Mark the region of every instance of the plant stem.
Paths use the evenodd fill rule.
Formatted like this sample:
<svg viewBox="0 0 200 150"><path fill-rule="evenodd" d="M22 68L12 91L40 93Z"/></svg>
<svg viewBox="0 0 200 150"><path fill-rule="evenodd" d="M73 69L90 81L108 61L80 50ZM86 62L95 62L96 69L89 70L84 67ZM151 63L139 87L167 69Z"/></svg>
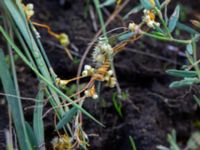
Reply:
<svg viewBox="0 0 200 150"><path fill-rule="evenodd" d="M145 36L147 36L152 38L157 39L162 41L171 42L182 44L186 45L191 43L193 41L191 40L184 40L176 39L172 38L172 39L167 37L159 36L149 33L143 31L139 32Z"/></svg>
<svg viewBox="0 0 200 150"><path fill-rule="evenodd" d="M159 17L159 18L161 22L164 27L164 28L166 31L168 36L172 39L171 33L170 32L164 19L163 18L161 11L157 8L155 6L155 9L154 9Z"/></svg>
<svg viewBox="0 0 200 150"><path fill-rule="evenodd" d="M107 37L105 23L104 22L102 13L100 8L100 4L99 0L93 0L94 4L96 8L99 19L103 33L105 37Z"/></svg>

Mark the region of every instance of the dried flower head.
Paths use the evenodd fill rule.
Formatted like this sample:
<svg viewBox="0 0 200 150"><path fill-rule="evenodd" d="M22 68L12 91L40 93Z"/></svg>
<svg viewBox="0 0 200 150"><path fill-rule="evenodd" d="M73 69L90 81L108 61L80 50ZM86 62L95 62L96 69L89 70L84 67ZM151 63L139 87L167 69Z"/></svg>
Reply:
<svg viewBox="0 0 200 150"><path fill-rule="evenodd" d="M28 19L29 19L35 14L34 9L34 5L31 3L27 4L26 6L24 5L23 5L25 13L26 14Z"/></svg>
<svg viewBox="0 0 200 150"><path fill-rule="evenodd" d="M82 73L83 76L91 76L95 73L94 72L95 69L89 65L85 65L84 68L83 72Z"/></svg>
<svg viewBox="0 0 200 150"><path fill-rule="evenodd" d="M52 138L54 139L51 141L52 147L53 145L53 150L70 150L72 147L71 140L70 136L69 138L66 134L64 135L62 135L59 137Z"/></svg>
<svg viewBox="0 0 200 150"><path fill-rule="evenodd" d="M105 61L106 57L111 55L113 54L113 50L112 46L108 43L108 40L104 38L100 38L94 49L94 51L92 55L92 57L94 61L95 62L99 62L101 63Z"/></svg>
<svg viewBox="0 0 200 150"><path fill-rule="evenodd" d="M158 26L159 28L160 24L160 23L155 21L155 15L153 11L149 10L144 9L146 10L143 11L144 13L143 21L146 22L147 26L149 26L151 28L155 28L155 26Z"/></svg>
<svg viewBox="0 0 200 150"><path fill-rule="evenodd" d="M93 87L89 89L84 92L84 93L86 97L92 97L93 99L97 99L98 97L98 96L95 90L95 86L91 86Z"/></svg>

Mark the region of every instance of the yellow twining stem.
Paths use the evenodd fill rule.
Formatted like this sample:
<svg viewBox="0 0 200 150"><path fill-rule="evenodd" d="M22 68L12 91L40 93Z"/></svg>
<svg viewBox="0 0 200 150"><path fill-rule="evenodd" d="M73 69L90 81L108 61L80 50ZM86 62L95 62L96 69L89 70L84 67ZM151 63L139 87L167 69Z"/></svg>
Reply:
<svg viewBox="0 0 200 150"><path fill-rule="evenodd" d="M36 22L32 22L34 26L35 25L43 28L46 28L49 34L53 36L57 39L59 38L59 34L56 33L52 31L50 27L49 26L45 24L41 24Z"/></svg>
<svg viewBox="0 0 200 150"><path fill-rule="evenodd" d="M36 22L31 22L34 24L32 25L38 26L44 28L46 28L48 33L57 39L64 48L68 56L72 61L73 59L73 58L70 51L67 47L68 47L70 43L68 35L64 33L58 34L52 31L50 27L49 26L45 24L41 24Z"/></svg>

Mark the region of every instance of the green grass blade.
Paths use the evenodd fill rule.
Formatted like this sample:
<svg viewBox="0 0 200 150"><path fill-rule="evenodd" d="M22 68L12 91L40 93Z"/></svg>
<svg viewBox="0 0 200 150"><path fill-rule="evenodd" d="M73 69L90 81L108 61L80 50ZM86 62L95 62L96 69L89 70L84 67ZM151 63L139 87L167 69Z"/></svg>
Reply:
<svg viewBox="0 0 200 150"><path fill-rule="evenodd" d="M33 125L34 133L36 136L37 142L38 148L39 146L44 144L44 130L43 117L42 119L43 113L43 109L44 91L42 84L40 84L39 89L39 91L37 95L37 102L36 100L35 105L33 117Z"/></svg>
<svg viewBox="0 0 200 150"><path fill-rule="evenodd" d="M193 96L195 100L199 107L200 109L200 99L195 95Z"/></svg>
<svg viewBox="0 0 200 150"><path fill-rule="evenodd" d="M24 116L20 99L16 97L12 97L6 96L7 101L11 112L15 127L19 143L21 150L31 150L32 148L28 137L27 130L26 131ZM8 69L8 67L5 61L5 57L3 53L2 49L0 49L0 71L0 76L1 80L4 90L5 93L11 95L17 95L16 92L14 84Z"/></svg>
<svg viewBox="0 0 200 150"><path fill-rule="evenodd" d="M34 133L32 128L28 122L25 122L26 130L27 128L27 133L29 137L30 142L32 146L33 150L37 150L38 148L37 149L37 144L36 135Z"/></svg>
<svg viewBox="0 0 200 150"><path fill-rule="evenodd" d="M95 6L99 19L103 33L104 37L107 37L106 28L103 17L102 12L100 7L100 3L99 0L93 0Z"/></svg>
<svg viewBox="0 0 200 150"><path fill-rule="evenodd" d="M60 120L56 126L56 129L59 130L60 129L70 122L77 113L77 109L78 108L74 107L72 108L64 114L64 115L61 120Z"/></svg>
<svg viewBox="0 0 200 150"><path fill-rule="evenodd" d="M133 136L129 136L129 140L131 144L132 150L137 150L136 145L132 137Z"/></svg>

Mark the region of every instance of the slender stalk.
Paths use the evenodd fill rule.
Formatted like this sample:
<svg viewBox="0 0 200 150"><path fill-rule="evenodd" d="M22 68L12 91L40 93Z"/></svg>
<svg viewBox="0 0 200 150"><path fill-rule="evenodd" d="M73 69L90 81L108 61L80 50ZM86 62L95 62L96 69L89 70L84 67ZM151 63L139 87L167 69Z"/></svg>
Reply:
<svg viewBox="0 0 200 150"><path fill-rule="evenodd" d="M140 33L144 35L145 36L153 38L159 40L168 42L172 42L186 45L189 44L193 43L192 42L192 40L186 40L174 39L173 37L173 39L166 37L164 37L156 35L142 31Z"/></svg>
<svg viewBox="0 0 200 150"><path fill-rule="evenodd" d="M106 31L106 27L104 21L102 13L100 6L100 4L99 0L93 0L94 4L98 14L99 19L101 26L104 36L105 37L107 37Z"/></svg>
<svg viewBox="0 0 200 150"><path fill-rule="evenodd" d="M168 36L172 39L172 36L170 32L164 19L163 18L161 11L160 11L156 6L154 10L156 11L156 12L163 26L166 31Z"/></svg>

